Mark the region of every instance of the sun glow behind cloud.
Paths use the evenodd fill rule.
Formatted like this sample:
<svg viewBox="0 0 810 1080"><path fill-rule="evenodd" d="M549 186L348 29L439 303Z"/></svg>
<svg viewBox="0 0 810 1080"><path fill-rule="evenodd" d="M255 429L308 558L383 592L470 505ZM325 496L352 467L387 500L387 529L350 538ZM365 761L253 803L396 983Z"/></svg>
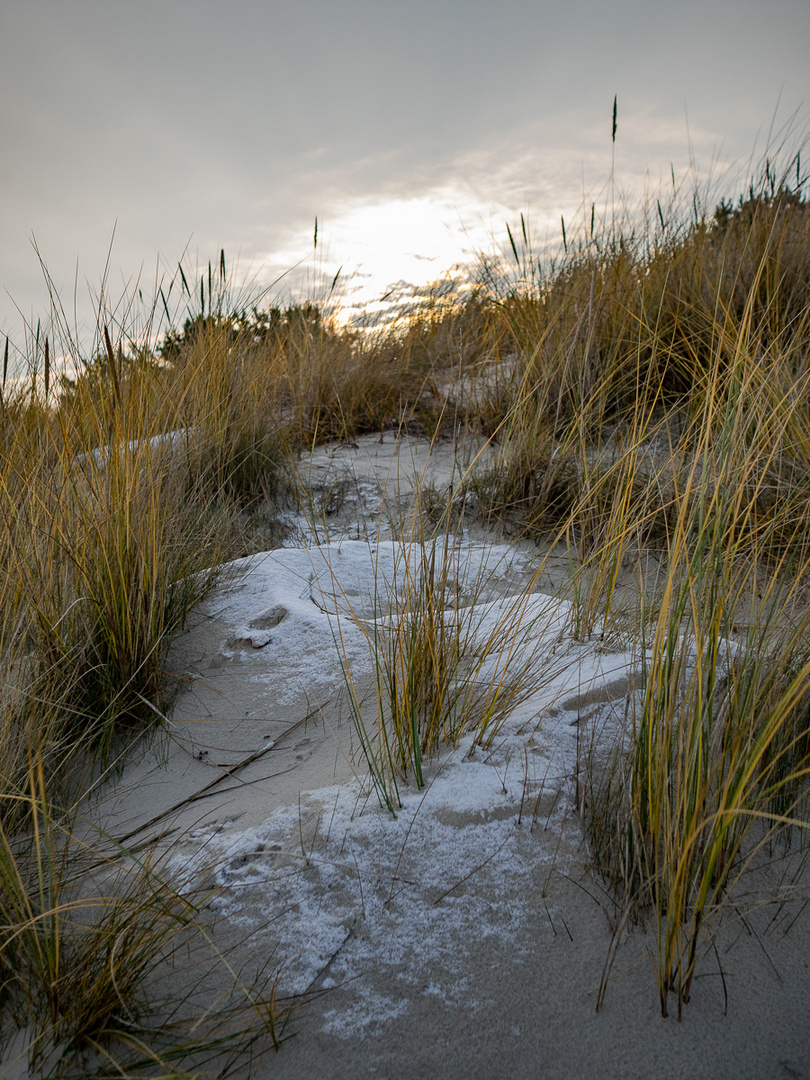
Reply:
<svg viewBox="0 0 810 1080"><path fill-rule="evenodd" d="M464 226L466 221L481 222L483 207L470 207L468 200L462 205L458 192L438 191L412 198L398 198L350 206L333 221L325 223L325 262L331 266L340 253L346 253L351 262L343 264L346 277L340 296L341 306L340 321L347 322L361 315L370 316L381 313L402 301L404 292L423 289L438 280L459 274L487 239L483 225Z"/></svg>
<svg viewBox="0 0 810 1080"><path fill-rule="evenodd" d="M290 275L290 289L316 299L326 299L337 307L336 320L343 325L391 315L408 302L425 295L433 284L454 281L462 288L470 280L481 257L492 252L506 240L506 222L514 218L513 210L498 202L480 200L462 189L449 186L411 197L402 196L352 201L328 219L318 221L318 242L304 272ZM285 260L292 267L296 249L299 253L307 242L312 249L313 232L292 237L281 252L276 251L264 258L265 276L278 273ZM337 274L335 290L329 293Z"/></svg>
<svg viewBox="0 0 810 1080"><path fill-rule="evenodd" d="M464 216L453 193L448 191L409 197L380 198L373 200L352 200L329 217L318 221L318 243L308 264L303 287L310 295L327 292L339 273L333 299L340 304L340 322L347 322L360 312L378 309L386 303L382 298L405 285L420 288L450 273L473 256L474 241L461 225ZM271 274L286 260L292 266L295 251L300 252L307 241L301 233L289 239L283 250L269 253L263 261ZM290 287L297 288L301 279L299 274ZM312 249L313 235L311 231L307 239Z"/></svg>
<svg viewBox="0 0 810 1080"><path fill-rule="evenodd" d="M650 128L649 117L630 117L624 124L622 153L612 156L609 133L570 147L544 130L522 132L519 138L509 137L446 163L440 183L421 182L410 192L405 183L367 197L337 196L318 213L318 244L313 251L313 224L291 230L280 245L256 257L260 278L268 283L283 274L280 287L293 299L314 299L339 308L337 318L343 325L385 320L425 297L433 283L470 282L483 261L503 257L514 273L507 224L523 257L529 249L535 258L562 252L562 218L569 243L586 234L594 204L597 227L613 216L634 215L643 204L654 205L658 196L665 207L673 195L670 177L677 177L678 190L701 188L724 173L716 158L717 140L713 131L692 130L689 141L682 132L655 129L659 138L641 137ZM522 221L527 229L529 244L522 243ZM329 292L337 274L337 287Z"/></svg>
<svg viewBox="0 0 810 1080"><path fill-rule="evenodd" d="M308 158L286 188L230 205L231 219L219 221L206 204L190 215L206 225L187 240L182 260L190 281L197 281L189 304L179 303L177 315L181 322L193 309L209 260L215 261L224 247L236 306L274 306L307 301L317 302L341 324L359 327L391 323L433 295L465 291L485 260L489 267L500 258L509 277L519 276L507 234L508 224L523 259L522 224L525 220L533 261L562 252L562 217L569 245L585 236L595 204L597 230L615 213L633 215L645 202L654 208L659 197L665 211L677 188L677 202L691 207L691 191L717 186L717 198L744 190L733 177L746 177L751 164L724 158L719 132L693 124L686 130L675 121L646 111L620 111L617 144L611 144L609 109L592 129L581 125L572 132L559 116L499 135L455 155L438 156L427 165L400 160L398 172L389 161L375 173L374 156L347 172L326 169ZM140 253L129 219L117 229L115 261L130 272ZM176 245L162 249L157 283L167 292L177 273ZM94 307L78 296L79 332L92 339L96 323ZM70 306L71 275L56 275ZM318 219L318 246L312 246L315 214ZM178 304L180 282L176 282L171 304ZM151 288L143 287L148 307Z"/></svg>

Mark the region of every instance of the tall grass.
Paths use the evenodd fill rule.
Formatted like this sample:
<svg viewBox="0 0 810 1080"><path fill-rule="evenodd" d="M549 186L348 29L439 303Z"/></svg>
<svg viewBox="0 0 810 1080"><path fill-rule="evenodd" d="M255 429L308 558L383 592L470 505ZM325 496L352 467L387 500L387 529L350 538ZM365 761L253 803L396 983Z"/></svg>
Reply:
<svg viewBox="0 0 810 1080"><path fill-rule="evenodd" d="M112 332L114 313L100 308L97 342L87 363L60 317L53 320L58 344L35 341L30 382L3 386L0 468L0 850L0 962L5 1040L18 1028L27 1034L29 1066L42 1075L80 1075L128 1068L128 1060L175 1074L171 1059L251 1044L257 1030L275 1024L275 1005L260 988L244 987L221 957L207 950L253 1015L250 1023L222 1004L229 1017L220 1031L195 989L177 1014L191 1011L185 1034L165 1038L174 1023L167 1012L164 1034L146 1018L157 979L181 952L207 945L210 936L186 892L155 871L151 858L118 851L120 867L103 893L93 893L87 867L104 856L105 841L76 828L78 808L125 746L166 712L172 693L165 666L168 647L190 610L217 580L218 568L233 550L241 486L238 433L233 426L224 438L212 422L225 389L209 381L206 400L198 393L207 365L195 370L180 393L173 368L133 346L149 329ZM51 360L56 349L69 356L78 376L57 395ZM247 416L241 445L262 456ZM265 475L272 479L278 465L262 459ZM193 1009L201 1022L195 1035ZM212 997L224 988L209 986Z"/></svg>
<svg viewBox="0 0 810 1080"><path fill-rule="evenodd" d="M578 633L584 637L616 614L622 574L640 572L635 620L625 625L645 649L645 688L611 764L594 748L585 818L596 865L615 887L623 925L633 918L650 918L655 929L658 990L664 1015L673 992L679 1013L689 1000L701 944L764 844L807 825L810 675L807 612L810 445L806 405L810 307L810 213L798 192L774 181L763 187L677 230L586 244L536 292L510 295L502 302L519 355L499 462L482 492L491 513L521 515L529 530L568 535ZM657 584L643 570L651 552L663 568Z"/></svg>
<svg viewBox="0 0 810 1080"><path fill-rule="evenodd" d="M191 899L149 859L81 840L75 809L119 750L167 711L172 689L165 668L168 645L225 560L244 551L244 521L285 487L289 457L314 442L396 427L439 435L464 423L492 440L493 466L459 481L481 513L542 540L568 544L576 636L630 634L644 654L645 686L611 759L592 753L582 809L595 865L614 889L622 925L646 917L655 928L657 980L662 1009L688 1002L702 942L764 844L806 826L810 733L807 590L810 578L810 422L806 407L810 349L810 216L797 160L795 177L772 166L733 203L661 198L631 225L587 223L578 237L569 223L561 258L537 261L526 228L510 237L517 274L487 271L467 299L429 304L393 329L364 333L339 329L312 304L266 309L230 287L224 261L195 277L182 270L139 324L131 297L111 305L101 288L96 335L86 352L75 339L55 295L50 329L29 334L30 381L12 384L4 361L0 407L0 952L7 1039L16 1027L29 1032L32 1065L58 1076L141 1058L167 1075L219 1043L220 1034L161 1036L148 1019L147 989L190 938L207 947L209 931ZM366 699L345 666L350 706L380 800L395 812L402 782L424 783L427 758L468 735L486 745L515 706L542 684L543 674L523 645L532 588L496 605L487 599L487 567L461 580L456 511L448 505L434 529L418 504L399 535L390 579L379 570L371 618L344 606L366 635L373 661L372 693ZM255 1025L235 1021L235 1053L259 1033L276 1038L274 989L258 990L228 972ZM93 888L87 860L105 865L106 889ZM72 380L57 379L54 357L68 357ZM176 1017L193 1014L196 1000L176 1003Z"/></svg>
<svg viewBox="0 0 810 1080"><path fill-rule="evenodd" d="M312 304L260 311L231 289L222 256L219 273L202 273L197 290L181 268L176 287L183 327L160 335L158 314L170 315L171 286L138 323L132 296L109 304L104 284L99 295L96 334L85 353L53 292L50 330L29 335L29 380L12 382L3 370L0 436L0 879L3 909L0 943L4 1040L24 1032L31 1068L55 1075L89 1075L90 1069L150 1067L168 1076L210 1052L245 1054L257 1038L276 1042L277 1007L273 979L245 983L209 945L212 938L185 888L157 871L149 854L136 857L125 848L110 856L103 839L76 828L78 808L125 757L127 745L167 713L173 690L166 668L166 651L189 611L216 582L222 562L242 552L245 516L279 490L290 454L320 438L347 437L408 419L425 391L426 361L397 355L398 344L385 337L370 343L331 327ZM151 1020L149 1003L159 977L181 952L201 948L210 955L175 1004L178 1018L188 1018L183 1035L163 1005ZM88 864L122 865L107 875L108 890L94 892ZM223 978L233 986L227 1007L208 1009L223 991ZM55 355L72 371L70 378L55 375Z"/></svg>
<svg viewBox="0 0 810 1080"><path fill-rule="evenodd" d="M712 213L696 195L688 207L658 203L639 224L586 231L558 260L543 265L510 233L518 280L489 268L478 305L491 298L485 345L499 374L477 418L495 438L495 465L473 484L483 512L546 541L565 541L569 552L575 636L628 634L641 649L645 690L628 713L627 731L610 762L596 743L591 750L587 796L582 808L595 865L615 889L621 924L648 917L655 928L657 982L663 1013L674 993L679 1016L690 995L701 943L717 924L743 873L778 833L788 839L807 825L810 674L807 613L810 444L806 404L810 325L810 217L796 157L779 180L771 162L736 202L722 201Z"/></svg>
<svg viewBox="0 0 810 1080"><path fill-rule="evenodd" d="M644 628L650 647L643 698L629 733L629 746L621 747L594 793L590 816L590 833L599 865L609 873L628 912L650 912L656 929L658 980L662 1012L667 1013L669 992L676 994L678 1015L689 998L704 925L724 907L742 871L771 837L805 826L810 758L810 659L806 597L810 552L807 516L797 514L796 490L775 501L765 485L783 463L784 445L791 428L807 426L802 405L803 376L788 389L774 384L771 364L748 334L749 321L741 330L728 366L720 356L704 396L704 413L695 427L693 458L676 474L673 527L668 540L668 568L659 607Z"/></svg>
<svg viewBox="0 0 810 1080"><path fill-rule="evenodd" d="M164 1076L191 1075L215 1061L219 1076L243 1061L257 1041L276 1043L282 1012L275 1004L276 980L272 972L247 984L233 967L233 959L216 949L202 910L206 900L174 885L148 852L139 856L77 829L76 808L67 814L50 799L41 756L29 755L28 790L2 796L0 832L0 993L5 1013L0 1033L7 1047L15 1028L24 1033L24 1051L30 1075L57 1077L131 1075L131 1069ZM28 830L11 832L4 826L9 802L23 802ZM166 972L183 988L166 986ZM211 994L217 994L216 1010L211 1008Z"/></svg>
<svg viewBox="0 0 810 1080"><path fill-rule="evenodd" d="M454 514L452 502L431 526L419 487L394 540L385 543L378 535L374 549L374 584L370 613L358 610L334 577L334 592L338 598L336 641L341 657L349 709L380 803L394 814L401 804L400 785L413 780L418 790L426 784L425 763L441 748L454 748L468 735L472 746L490 746L508 715L542 687L549 676L532 633L550 605L538 604L534 592L539 570L523 586L493 599L492 580L498 576L500 557L487 545L465 550L462 542L464 514ZM372 662L373 688L368 694L358 682L344 642L342 625L348 620L363 632Z"/></svg>

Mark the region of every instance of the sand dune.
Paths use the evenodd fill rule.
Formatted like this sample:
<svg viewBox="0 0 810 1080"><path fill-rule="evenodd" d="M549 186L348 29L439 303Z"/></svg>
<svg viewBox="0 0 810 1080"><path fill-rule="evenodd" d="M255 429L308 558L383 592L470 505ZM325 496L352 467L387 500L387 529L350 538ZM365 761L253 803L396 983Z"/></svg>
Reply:
<svg viewBox="0 0 810 1080"><path fill-rule="evenodd" d="M133 844L169 830L159 845L173 871L193 887L211 887L216 933L246 937L246 953L281 965L281 995L302 995L305 1006L288 1024L279 1054L269 1053L256 1070L261 1077L662 1077L810 1077L810 954L806 919L773 921L769 909L730 919L701 959L692 998L682 1021L661 1018L651 960L652 932L633 927L616 952L605 1006L596 1013L597 992L611 945L614 909L593 874L576 810L578 760L586 740L612 745L640 683L639 649L571 639L569 605L543 590L553 587L553 564L521 611L522 642L544 675L485 750L468 738L428 763L423 791L405 785L396 817L382 807L363 759L345 697L346 665L360 690L373 694L373 670L363 622L381 617L380 598L403 567L396 522L385 523L385 505L407 518L408 500L426 477L441 491L460 471L450 443L429 454L425 444L373 437L352 448L323 448L301 470L322 520L289 515L290 542L282 548L233 564L175 645L170 661L183 686L164 735L129 763L107 797L93 807L94 820ZM487 580L487 592L474 595L478 626L498 617L532 578L533 549L466 533L455 546L459 581Z"/></svg>

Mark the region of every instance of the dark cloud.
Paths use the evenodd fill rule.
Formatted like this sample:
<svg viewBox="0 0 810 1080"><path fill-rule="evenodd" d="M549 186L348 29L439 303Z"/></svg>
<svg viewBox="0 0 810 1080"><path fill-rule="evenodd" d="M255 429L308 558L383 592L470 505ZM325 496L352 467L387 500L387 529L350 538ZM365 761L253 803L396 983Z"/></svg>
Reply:
<svg viewBox="0 0 810 1080"><path fill-rule="evenodd" d="M100 276L115 222L114 281L144 267L150 277L159 251L172 264L187 246L204 262L222 246L247 260L305 253L313 218L334 219L359 200L408 199L448 189L460 191L460 207L548 210L549 220L572 209L611 169L610 112L614 93L619 97L616 175L631 179L666 172L670 160L689 160L689 135L705 169L714 155L745 159L759 134L761 147L781 92L780 117L801 106L810 89L806 53L810 27L809 5L782 0L659 5L639 1L540 3L535 0L503 0L495 9L461 0L297 0L238 0L226 5L208 0L142 0L129 4L97 0L5 0L0 18L0 121L2 131L0 283L26 312L43 304L44 293L29 239L34 232L61 288L71 292L79 259L79 282ZM0 299L0 327L17 321L11 302ZM352 262L352 253L331 252L338 261Z"/></svg>

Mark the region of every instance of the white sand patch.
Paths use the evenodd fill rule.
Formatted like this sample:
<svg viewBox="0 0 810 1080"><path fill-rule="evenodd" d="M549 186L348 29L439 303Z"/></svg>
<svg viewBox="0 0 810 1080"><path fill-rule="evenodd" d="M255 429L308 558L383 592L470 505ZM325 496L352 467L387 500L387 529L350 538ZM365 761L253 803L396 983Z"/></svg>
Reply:
<svg viewBox="0 0 810 1080"><path fill-rule="evenodd" d="M576 644L567 636L571 606L539 593L517 598L506 594L460 609L482 638L511 616L509 637L487 661L493 675L506 660L529 656L543 670L542 686L514 711L488 750L473 746L471 736L427 766L425 790L401 787L403 805L395 818L381 806L359 760L360 779L310 791L302 769L296 802L278 806L257 825L197 830L192 851L186 841L173 866L193 881L208 866L220 891L213 904L225 917L245 923L284 966L286 992L303 993L323 978L349 984L370 971L388 970L403 1000L379 999L376 1013L363 989L350 1008L326 1023L347 1036L399 1013L424 978L424 954L431 956L441 973L432 990L445 1002L470 1001L466 979L468 943L484 936L516 949L516 931L536 907L537 879L548 874L552 860L563 871L569 858L561 841L571 814L572 785L583 728L582 704L592 697L625 698L638 660L631 652L605 653L597 643ZM345 664L355 672L370 669L369 645L356 620L386 618L386 598L417 549L392 542L346 541L310 549L279 550L234 568L244 574L238 585L212 596L205 607L229 637L219 651L225 663L239 666L252 683L282 683L276 693L280 702L303 687L311 694L340 691ZM451 552L461 582L487 581L486 596L499 592L525 565L507 545L465 544ZM610 708L597 702L587 707L590 722Z"/></svg>
<svg viewBox="0 0 810 1080"><path fill-rule="evenodd" d="M415 993L472 1008L468 969L471 944L486 939L523 954L520 933L553 866L564 873L580 835L571 815L581 742L632 690L638 656L571 641L571 604L539 592L534 548L458 535L435 546L449 585L448 617L464 624L466 647L487 652L474 674L477 680L497 680L505 671L532 668L535 684L484 749L469 736L425 766L425 789L403 782L396 818L382 807L352 733L345 702L347 672L356 686L373 673L374 626L391 628L398 619L395 598L405 579L419 574L424 552L410 530L395 540L382 520L393 493L409 495L428 479L445 491L460 468L449 443L433 449L409 439L375 440L350 448L318 450L305 466L311 488L322 492L350 475L361 516L328 530L303 511L297 517L291 545L226 567L224 583L200 608L197 624L183 643L183 656L195 655L194 688L179 700L174 725L198 739L200 713L230 720L242 753L265 748L290 764L281 780L228 789L227 814L213 810L176 844L172 867L195 884L207 873L218 891L212 904L223 917L250 930L253 944L282 964L287 994L338 985L350 988L338 1012L324 1014L325 1029L345 1036L366 1032L403 1013ZM310 729L287 757L265 728L276 711L325 701L339 704L322 730ZM330 782L323 766L324 748L332 739L344 761ZM387 972L387 992L370 993L365 976ZM227 749L207 724L211 762ZM431 957L431 979L425 984L425 956ZM362 525L368 507L376 532ZM549 906L548 933L556 932Z"/></svg>

